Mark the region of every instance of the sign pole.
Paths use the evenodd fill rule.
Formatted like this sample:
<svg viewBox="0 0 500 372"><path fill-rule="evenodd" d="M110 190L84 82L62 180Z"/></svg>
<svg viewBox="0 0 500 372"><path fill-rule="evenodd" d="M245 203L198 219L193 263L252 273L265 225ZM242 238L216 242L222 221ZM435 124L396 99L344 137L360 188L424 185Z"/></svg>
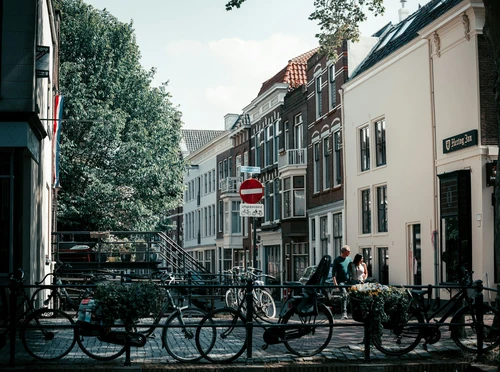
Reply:
<svg viewBox="0 0 500 372"><path fill-rule="evenodd" d="M257 236L256 231L257 233L256 224L256 217L253 217L253 258L253 267L256 268L257 268L257 245L256 238Z"/></svg>

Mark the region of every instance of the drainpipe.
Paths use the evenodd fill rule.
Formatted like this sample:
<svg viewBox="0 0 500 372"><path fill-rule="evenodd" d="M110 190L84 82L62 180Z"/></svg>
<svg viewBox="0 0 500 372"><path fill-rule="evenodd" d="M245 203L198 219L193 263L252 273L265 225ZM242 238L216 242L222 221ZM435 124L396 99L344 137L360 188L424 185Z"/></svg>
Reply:
<svg viewBox="0 0 500 372"><path fill-rule="evenodd" d="M430 82L431 112L432 137L433 147L432 145L433 157L433 189L434 194L433 196L434 224L431 223L432 229L432 234L434 250L434 277L435 285L438 285L440 276L439 246L438 240L439 236L437 227L439 219L438 208L438 196L437 157L436 128L435 100L434 89L434 74L432 53L431 44L427 38L427 40L429 55ZM435 287L435 298L439 300L439 289Z"/></svg>

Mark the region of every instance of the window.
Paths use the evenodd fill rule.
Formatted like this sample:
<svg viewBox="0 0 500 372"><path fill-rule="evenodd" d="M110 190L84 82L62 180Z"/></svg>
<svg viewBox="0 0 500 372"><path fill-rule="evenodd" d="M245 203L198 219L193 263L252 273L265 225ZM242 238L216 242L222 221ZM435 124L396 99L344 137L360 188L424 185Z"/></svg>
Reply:
<svg viewBox="0 0 500 372"><path fill-rule="evenodd" d="M279 162L278 161L279 139L280 132L279 127L279 123L280 122L276 121L274 123L274 135L273 154L273 163Z"/></svg>
<svg viewBox="0 0 500 372"><path fill-rule="evenodd" d="M298 114L294 119L295 133L294 139L295 143L295 149L301 149L303 145L303 129L302 114Z"/></svg>
<svg viewBox="0 0 500 372"><path fill-rule="evenodd" d="M272 221L273 219L272 213L273 203L273 190L272 186L273 186L272 182L266 182L264 186L265 197L264 200L265 207L265 212L264 221Z"/></svg>
<svg viewBox="0 0 500 372"><path fill-rule="evenodd" d="M311 235L311 240L314 241L316 240L316 222L315 218L311 218L311 232L310 237Z"/></svg>
<svg viewBox="0 0 500 372"><path fill-rule="evenodd" d="M211 236L212 234L213 229L212 228L212 206L208 206L208 236Z"/></svg>
<svg viewBox="0 0 500 372"><path fill-rule="evenodd" d="M226 179L228 176L228 163L227 159L224 159L223 162L223 179Z"/></svg>
<svg viewBox="0 0 500 372"><path fill-rule="evenodd" d="M212 235L215 235L216 233L216 211L215 204L213 204L212 207Z"/></svg>
<svg viewBox="0 0 500 372"><path fill-rule="evenodd" d="M223 178L223 169L222 162L219 162L218 167L218 174L219 180L218 178L219 183L218 181L219 189L220 189L221 182L220 182Z"/></svg>
<svg viewBox="0 0 500 372"><path fill-rule="evenodd" d="M359 132L360 136L360 149L361 171L366 171L370 169L370 159L369 128L370 127L366 126L362 128L361 128Z"/></svg>
<svg viewBox="0 0 500 372"><path fill-rule="evenodd" d="M336 257L340 255L340 250L342 246L342 237L343 239L342 230L342 213L333 214L333 256Z"/></svg>
<svg viewBox="0 0 500 372"><path fill-rule="evenodd" d="M368 273L368 277L373 277L373 260L371 250L371 248L367 247L369 248L363 248L361 249L364 261L367 266Z"/></svg>
<svg viewBox="0 0 500 372"><path fill-rule="evenodd" d="M293 199L294 207L294 216L301 217L305 216L306 207L305 190L305 176L294 176L293 178L294 200Z"/></svg>
<svg viewBox="0 0 500 372"><path fill-rule="evenodd" d="M342 172L341 163L341 149L342 145L341 140L341 134L340 130L335 132L333 137L334 145L334 185L337 186L341 184L342 182L342 175L341 177Z"/></svg>
<svg viewBox="0 0 500 372"><path fill-rule="evenodd" d="M289 123L287 120L284 124L284 148L285 150L289 150L290 148L290 136L289 127Z"/></svg>
<svg viewBox="0 0 500 372"><path fill-rule="evenodd" d="M376 157L376 162L377 166L382 166L386 164L386 139L385 124L385 120L380 120L375 123L375 127Z"/></svg>
<svg viewBox="0 0 500 372"><path fill-rule="evenodd" d="M212 172L212 189L215 193L216 189L216 182L215 169L213 169Z"/></svg>
<svg viewBox="0 0 500 372"><path fill-rule="evenodd" d="M379 247L378 250L379 273L379 280L378 280L380 284L387 285L389 284L389 267L388 262L389 256L387 247Z"/></svg>
<svg viewBox="0 0 500 372"><path fill-rule="evenodd" d="M235 176L238 177L240 176L241 172L241 155L237 155L236 158L236 162L235 166L236 168L236 172Z"/></svg>
<svg viewBox="0 0 500 372"><path fill-rule="evenodd" d="M320 248L321 256L327 255L328 253L328 232L327 225L328 227L327 220L327 216L323 216L321 217L320 218L320 232L321 246Z"/></svg>
<svg viewBox="0 0 500 372"><path fill-rule="evenodd" d="M223 201L221 200L219 200L218 211L218 231L221 232L223 231Z"/></svg>
<svg viewBox="0 0 500 372"><path fill-rule="evenodd" d="M316 193L320 191L320 161L319 163L320 155L320 145L319 141L313 144L314 168L313 167L314 184L314 192Z"/></svg>
<svg viewBox="0 0 500 372"><path fill-rule="evenodd" d="M207 194L208 192L208 180L207 173L205 173L204 176L204 194Z"/></svg>
<svg viewBox="0 0 500 372"><path fill-rule="evenodd" d="M225 201L223 207L224 205L224 230L223 228L224 234L229 234L230 232L230 208L231 206L229 201Z"/></svg>
<svg viewBox="0 0 500 372"><path fill-rule="evenodd" d="M295 176L283 179L283 218L297 217L301 217L305 216L305 186L304 184L305 180L304 176Z"/></svg>
<svg viewBox="0 0 500 372"><path fill-rule="evenodd" d="M315 80L316 103L316 118L317 118L321 117L322 113L322 89L321 91L322 80L321 76L317 76Z"/></svg>
<svg viewBox="0 0 500 372"><path fill-rule="evenodd" d="M334 109L336 106L336 92L335 71L335 65L333 64L329 66L329 74L328 72L329 78L329 84L330 104L330 109Z"/></svg>
<svg viewBox="0 0 500 372"><path fill-rule="evenodd" d="M371 233L371 216L370 193L370 189L366 189L361 191L361 204L362 228L362 232L363 234L367 234Z"/></svg>
<svg viewBox="0 0 500 372"><path fill-rule="evenodd" d="M208 174L208 191L210 194L213 190L212 189L212 171L209 171Z"/></svg>
<svg viewBox="0 0 500 372"><path fill-rule="evenodd" d="M227 173L227 177L232 177L233 175L233 170L232 157L229 157L228 160L228 166Z"/></svg>
<svg viewBox="0 0 500 372"><path fill-rule="evenodd" d="M239 201L232 201L231 204L232 204L231 217L231 232L234 233L241 233L241 223L240 210L240 206L241 202Z"/></svg>
<svg viewBox="0 0 500 372"><path fill-rule="evenodd" d="M264 158L265 166L270 166L273 162L272 155L272 151L273 131L273 127L274 126L270 125L265 132L265 145L264 143L265 149Z"/></svg>
<svg viewBox="0 0 500 372"><path fill-rule="evenodd" d="M323 139L323 188L324 190L329 189L331 185L330 174L331 169L330 160L330 148L329 143L330 137L327 137Z"/></svg>
<svg viewBox="0 0 500 372"><path fill-rule="evenodd" d="M277 178L274 181L274 216L275 220L280 220L281 218L281 212L280 193L280 180L281 179Z"/></svg>
<svg viewBox="0 0 500 372"><path fill-rule="evenodd" d="M292 206L291 194L292 190L291 185L291 179L290 177L283 179L283 208L284 206L283 214L283 218L287 218L292 216L291 210Z"/></svg>
<svg viewBox="0 0 500 372"><path fill-rule="evenodd" d="M387 185L377 187L377 225L378 232L388 232L387 198Z"/></svg>
<svg viewBox="0 0 500 372"><path fill-rule="evenodd" d="M209 230L208 213L208 208L206 207L204 207L204 233L203 231L204 237L207 237L209 234Z"/></svg>
<svg viewBox="0 0 500 372"><path fill-rule="evenodd" d="M261 145L260 140L261 142L261 136L262 132L260 132L255 135L255 166L261 166Z"/></svg>

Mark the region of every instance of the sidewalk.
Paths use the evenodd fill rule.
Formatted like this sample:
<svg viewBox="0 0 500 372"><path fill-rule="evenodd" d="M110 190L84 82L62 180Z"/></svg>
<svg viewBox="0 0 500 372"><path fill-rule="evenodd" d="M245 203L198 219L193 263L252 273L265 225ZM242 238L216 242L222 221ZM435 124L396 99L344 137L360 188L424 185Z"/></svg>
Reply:
<svg viewBox="0 0 500 372"><path fill-rule="evenodd" d="M266 350L262 350L263 341L257 330L253 341L252 358L247 360L247 351L236 361L227 365L215 365L203 360L194 364L177 363L162 347L161 336L161 328L156 329L155 337L150 337L144 347L131 349L131 366L124 367L125 355L113 361L102 362L91 359L78 349L77 344L67 356L56 362L47 362L35 360L25 352L20 341L16 346L16 366L9 366L9 344L0 351L0 370L77 371L196 371L202 370L231 372L244 370L253 371L327 371L331 372L372 371L378 372L411 371L427 372L466 371L474 356L463 354L449 337L449 332L444 329L441 340L424 351L421 345L408 354L400 357L387 356L374 348L370 348L370 358L365 360L363 340L363 326L352 320L335 320L334 334L328 347L321 353L313 357L303 358L290 354L283 345L270 345ZM498 366L479 366L480 370L489 371L498 371Z"/></svg>

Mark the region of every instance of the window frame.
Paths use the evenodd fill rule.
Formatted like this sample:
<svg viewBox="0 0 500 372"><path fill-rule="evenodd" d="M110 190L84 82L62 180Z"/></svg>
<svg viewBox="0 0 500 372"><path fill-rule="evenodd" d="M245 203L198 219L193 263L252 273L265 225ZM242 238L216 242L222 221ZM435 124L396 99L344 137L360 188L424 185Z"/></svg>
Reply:
<svg viewBox="0 0 500 372"><path fill-rule="evenodd" d="M359 141L360 167L360 171L363 172L370 170L370 128L367 124L359 129L358 134L359 132Z"/></svg>
<svg viewBox="0 0 500 372"><path fill-rule="evenodd" d="M330 97L329 98L330 110L332 110L337 106L336 101L337 103L336 96L336 68L335 63L331 63L328 67L328 71L329 93Z"/></svg>
<svg viewBox="0 0 500 372"><path fill-rule="evenodd" d="M385 166L387 161L386 152L386 124L385 119L382 119L375 121L374 126L375 135L376 167Z"/></svg>
<svg viewBox="0 0 500 372"><path fill-rule="evenodd" d="M387 192L387 184L381 185L376 187L377 203L377 233L388 233L388 215ZM383 203L381 197L383 197Z"/></svg>
<svg viewBox="0 0 500 372"><path fill-rule="evenodd" d="M372 230L371 211L371 189L369 188L364 189L360 190L360 205L361 209L360 213L361 219L361 233L364 235L371 234Z"/></svg>

